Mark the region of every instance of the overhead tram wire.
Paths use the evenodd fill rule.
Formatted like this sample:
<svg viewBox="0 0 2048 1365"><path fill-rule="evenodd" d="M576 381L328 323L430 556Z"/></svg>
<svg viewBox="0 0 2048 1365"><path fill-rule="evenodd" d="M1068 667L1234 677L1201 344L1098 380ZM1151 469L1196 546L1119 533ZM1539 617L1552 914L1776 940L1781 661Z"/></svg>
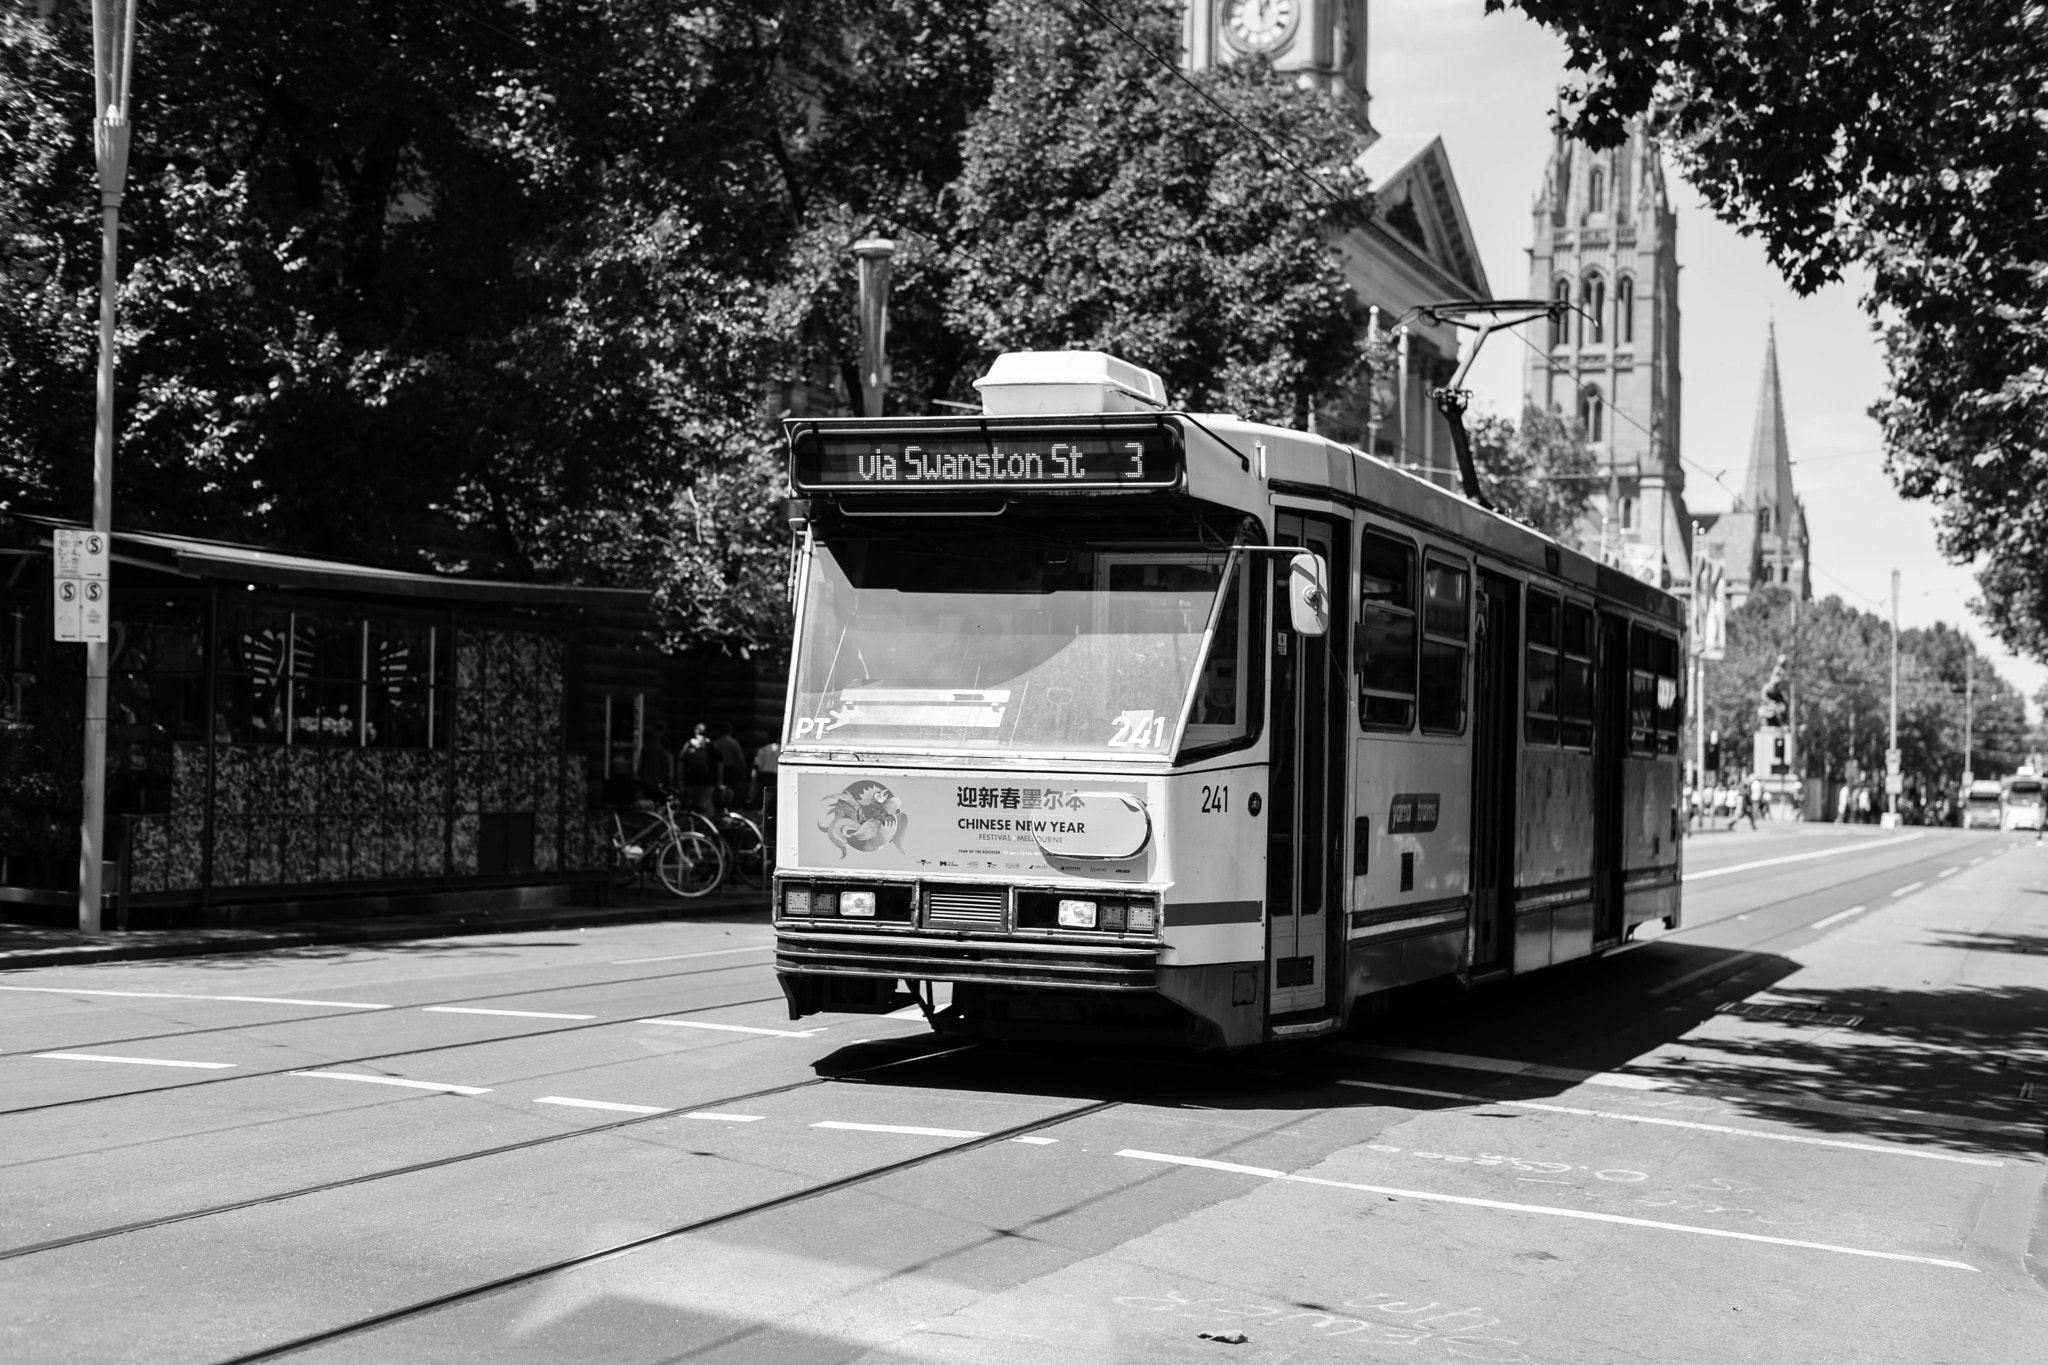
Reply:
<svg viewBox="0 0 2048 1365"><path fill-rule="evenodd" d="M1077 0L1082 6L1092 12L1134 48L1161 66L1229 121L1262 145L1269 154L1313 184L1336 204L1355 202L1341 194L1289 154L1275 141L1249 124L1187 75L1178 62L1163 55L1140 40L1093 0Z"/></svg>

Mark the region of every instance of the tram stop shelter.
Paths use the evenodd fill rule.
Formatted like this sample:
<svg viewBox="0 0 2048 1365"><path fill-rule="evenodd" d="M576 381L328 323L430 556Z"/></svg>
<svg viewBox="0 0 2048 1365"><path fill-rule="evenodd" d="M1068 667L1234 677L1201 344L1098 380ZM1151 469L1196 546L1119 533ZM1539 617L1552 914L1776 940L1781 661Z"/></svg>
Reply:
<svg viewBox="0 0 2048 1365"><path fill-rule="evenodd" d="M658 695L663 663L652 642L652 602L645 591L494 581L337 562L170 535L118 531L112 535L107 824L108 923L136 927L550 903L564 900L602 855L595 809L620 684ZM52 531L73 524L18 515L0 520L0 919L67 922L75 912L83 740L84 645L53 641Z"/></svg>

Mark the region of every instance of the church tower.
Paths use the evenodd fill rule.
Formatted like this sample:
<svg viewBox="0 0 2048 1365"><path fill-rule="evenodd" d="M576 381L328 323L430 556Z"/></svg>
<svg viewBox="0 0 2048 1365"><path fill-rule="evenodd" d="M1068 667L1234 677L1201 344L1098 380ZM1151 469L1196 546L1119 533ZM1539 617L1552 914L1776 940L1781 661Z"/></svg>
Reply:
<svg viewBox="0 0 2048 1365"><path fill-rule="evenodd" d="M1183 24L1183 57L1191 70L1209 69L1247 57L1264 57L1278 70L1325 91L1341 103L1361 128L1371 131L1366 73L1367 0L1187 0Z"/></svg>
<svg viewBox="0 0 2048 1365"><path fill-rule="evenodd" d="M1528 296L1570 303L1574 311L1536 331L1526 370L1525 395L1532 405L1578 417L1604 476L1581 534L1581 549L1651 582L1680 586L1690 581L1690 529L1680 452L1680 326L1675 221L1657 148L1639 121L1618 147L1598 152L1559 136L1534 205Z"/></svg>
<svg viewBox="0 0 2048 1365"><path fill-rule="evenodd" d="M1783 586L1803 600L1811 600L1810 540L1804 507L1794 488L1773 324L1769 332L1746 473L1740 499L1730 512L1700 517L1706 556L1722 565L1731 607L1740 605L1757 588L1768 583Z"/></svg>

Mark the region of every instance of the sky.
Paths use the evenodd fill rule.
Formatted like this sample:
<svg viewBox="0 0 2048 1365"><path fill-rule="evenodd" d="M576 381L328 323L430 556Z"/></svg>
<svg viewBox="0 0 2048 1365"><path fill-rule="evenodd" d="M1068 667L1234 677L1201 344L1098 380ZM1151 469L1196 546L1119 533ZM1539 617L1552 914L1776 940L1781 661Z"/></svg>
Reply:
<svg viewBox="0 0 2048 1365"><path fill-rule="evenodd" d="M1906 628L1944 620L1970 633L2004 677L2029 697L2048 682L2048 666L2012 655L1968 610L1975 577L1939 554L1931 504L1901 499L1882 470L1881 433L1867 411L1884 393L1883 353L1850 280L1801 299L1771 269L1761 245L1719 222L1667 164L1667 183L1677 210L1683 390L1680 420L1689 509L1726 510L1732 498L1710 475L1739 490L1745 472L1769 326L1774 320L1795 487L1807 510L1816 592L1888 616L1891 571L1901 573L1899 619ZM1481 0L1372 0L1368 44L1372 123L1387 137L1443 137L1494 297L1527 297L1532 205L1551 147L1548 111L1565 76L1563 43L1516 12L1485 17ZM1515 416L1521 405L1525 347L1497 336L1476 361L1471 381L1475 407Z"/></svg>

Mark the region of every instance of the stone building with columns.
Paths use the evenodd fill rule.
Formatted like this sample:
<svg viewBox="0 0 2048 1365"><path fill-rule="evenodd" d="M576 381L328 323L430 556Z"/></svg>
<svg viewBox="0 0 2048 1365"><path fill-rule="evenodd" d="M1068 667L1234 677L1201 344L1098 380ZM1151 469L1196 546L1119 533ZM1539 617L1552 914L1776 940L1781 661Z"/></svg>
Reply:
<svg viewBox="0 0 2048 1365"><path fill-rule="evenodd" d="M1679 586L1690 582L1690 527L1680 446L1681 375L1676 224L1657 147L1639 122L1618 147L1601 151L1558 137L1534 203L1528 294L1570 305L1571 311L1534 332L1526 363L1525 395L1530 403L1579 418L1603 475L1580 533L1581 549L1650 581Z"/></svg>

